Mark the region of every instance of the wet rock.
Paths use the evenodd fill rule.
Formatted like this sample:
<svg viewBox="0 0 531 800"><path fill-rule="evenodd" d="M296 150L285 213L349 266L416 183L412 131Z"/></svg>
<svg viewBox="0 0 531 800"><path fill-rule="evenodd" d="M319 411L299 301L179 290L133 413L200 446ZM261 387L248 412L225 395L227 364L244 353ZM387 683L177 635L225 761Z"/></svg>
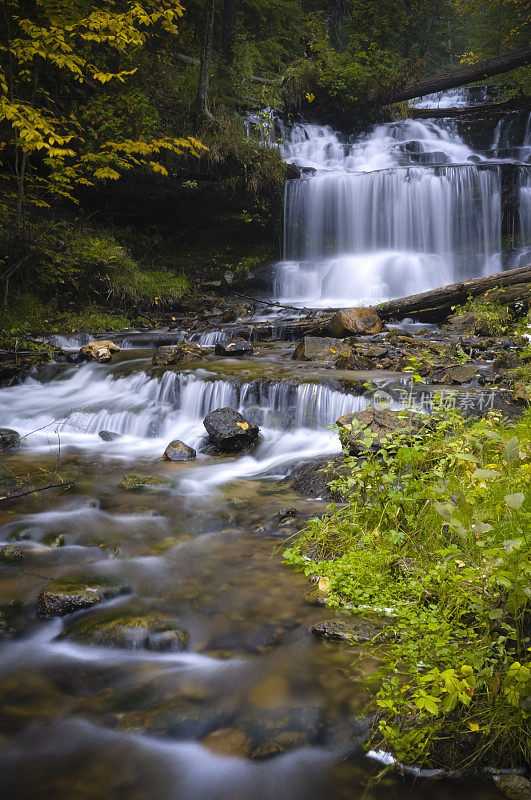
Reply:
<svg viewBox="0 0 531 800"><path fill-rule="evenodd" d="M23 559L23 554L22 550L14 545L4 545L0 550L0 561L4 563L8 563L12 564L21 562Z"/></svg>
<svg viewBox="0 0 531 800"><path fill-rule="evenodd" d="M250 754L250 757L255 760L259 760L268 758L285 753L298 748L307 746L309 742L307 734L299 731L283 731L270 739L254 748Z"/></svg>
<svg viewBox="0 0 531 800"><path fill-rule="evenodd" d="M252 742L243 731L241 731L236 728L221 728L210 733L201 740L202 744L209 749L221 755L245 758L249 756L252 748Z"/></svg>
<svg viewBox="0 0 531 800"><path fill-rule="evenodd" d="M172 485L169 480L161 476L153 474L135 473L127 473L124 477L120 485L124 490L140 490L167 489Z"/></svg>
<svg viewBox="0 0 531 800"><path fill-rule="evenodd" d="M63 616L95 605L106 600L129 591L127 586L114 583L100 579L85 579L81 577L71 577L56 581L50 584L39 594L37 602L37 616L43 620L49 619L55 616Z"/></svg>
<svg viewBox="0 0 531 800"><path fill-rule="evenodd" d="M6 428L0 428L0 451L1 451L7 448L13 448L17 446L20 442L20 437L18 433L14 430Z"/></svg>
<svg viewBox="0 0 531 800"><path fill-rule="evenodd" d="M351 620L329 620L315 623L310 630L316 637L349 644L364 643L375 641L380 642L393 640L393 636L391 632L386 630L387 625L378 622L354 618Z"/></svg>
<svg viewBox="0 0 531 800"><path fill-rule="evenodd" d="M351 354L350 348L344 342L339 339L330 337L321 337L305 336L298 344L292 356L293 360L306 361L320 361L334 363L340 354L346 357Z"/></svg>
<svg viewBox="0 0 531 800"><path fill-rule="evenodd" d="M153 356L152 361L153 365L158 366L169 366L179 364L196 363L204 360L208 352L207 350L196 343L184 340L178 344L170 346L161 346L157 348Z"/></svg>
<svg viewBox="0 0 531 800"><path fill-rule="evenodd" d="M238 412L230 408L216 409L206 416L203 422L208 434L211 443L224 452L239 452L255 444L259 434L259 427L251 421L246 419Z"/></svg>
<svg viewBox="0 0 531 800"><path fill-rule="evenodd" d="M233 340L218 342L215 346L215 354L223 356L249 356L253 355L253 347L249 342L242 338L238 338Z"/></svg>
<svg viewBox="0 0 531 800"><path fill-rule="evenodd" d="M101 430L98 434L100 438L104 441L109 442L113 442L123 437L120 434L105 430Z"/></svg>
<svg viewBox="0 0 531 800"><path fill-rule="evenodd" d="M65 539L63 534L53 531L43 535L40 541L44 544L51 547L63 547L65 544Z"/></svg>
<svg viewBox="0 0 531 800"><path fill-rule="evenodd" d="M338 338L342 338L351 334L366 335L379 333L382 328L382 323L377 313L373 309L367 308L351 308L340 310L334 314L329 323L328 328L331 335Z"/></svg>
<svg viewBox="0 0 531 800"><path fill-rule="evenodd" d="M472 365L458 365L447 368L445 371L446 376L449 381L454 384L467 384L478 377L478 371L476 366Z"/></svg>
<svg viewBox="0 0 531 800"><path fill-rule="evenodd" d="M369 450L375 452L381 448L383 439L390 434L399 430L411 430L414 434L422 429L428 420L417 414L411 413L403 415L398 412L377 408L369 408L364 411L343 415L335 422L340 428L339 435L344 447L348 448L350 455L359 455L365 453ZM372 442L365 441L367 432L372 438Z"/></svg>
<svg viewBox="0 0 531 800"><path fill-rule="evenodd" d="M174 440L167 446L163 456L165 460L167 460L175 462L188 461L196 459L197 454L195 450L180 440Z"/></svg>
<svg viewBox="0 0 531 800"><path fill-rule="evenodd" d="M519 366L521 362L517 354L510 351L501 353L493 362L492 367L494 374L501 376L503 376L510 370Z"/></svg>
<svg viewBox="0 0 531 800"><path fill-rule="evenodd" d="M143 649L160 652L185 650L188 644L189 636L181 621L158 612L122 608L85 616L68 627L64 635L68 638L101 646L109 646L127 649Z"/></svg>
<svg viewBox="0 0 531 800"><path fill-rule="evenodd" d="M504 794L510 800L531 800L531 781L522 776L516 775L499 775L494 778L498 790Z"/></svg>
<svg viewBox="0 0 531 800"><path fill-rule="evenodd" d="M328 485L331 481L338 477L343 457L339 457L331 460L329 457L318 457L295 467L287 479L291 488L299 494L305 497L328 499L339 499L329 490Z"/></svg>
<svg viewBox="0 0 531 800"><path fill-rule="evenodd" d="M80 349L80 355L87 360L93 360L102 363L110 362L113 354L120 351L120 347L110 340L102 340L98 341L91 341Z"/></svg>
<svg viewBox="0 0 531 800"><path fill-rule="evenodd" d="M19 634L27 625L27 619L24 613L22 605L16 601L0 604L0 640Z"/></svg>

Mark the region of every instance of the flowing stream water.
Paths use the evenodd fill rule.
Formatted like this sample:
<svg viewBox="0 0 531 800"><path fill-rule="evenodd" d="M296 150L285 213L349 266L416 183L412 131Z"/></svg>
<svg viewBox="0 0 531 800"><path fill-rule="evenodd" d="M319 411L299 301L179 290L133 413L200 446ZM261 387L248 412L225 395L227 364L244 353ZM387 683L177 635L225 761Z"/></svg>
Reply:
<svg viewBox="0 0 531 800"><path fill-rule="evenodd" d="M362 389L346 388L332 372L292 362L290 343L260 344L249 362L211 355L198 369L153 374L150 357L161 336L139 333L119 337L123 349L111 364L50 364L19 385L0 390L0 426L14 429L25 437L21 447L1 455L7 488L10 474L34 476L53 474L54 481L75 485L0 505L0 547L15 544L22 558L0 564L0 604L18 633L0 640L0 771L5 798L158 800L295 800L369 798L491 799L498 796L490 780L426 783L391 776L372 782L382 764L364 753L361 715L367 696L363 679L379 667L369 648L349 649L315 640L311 625L334 614L305 602L307 580L280 564L293 525L324 510L326 502L295 495L284 478L292 466L340 452L338 437L329 427L342 413L363 409L370 401ZM302 176L286 185L285 258L276 268L275 296L302 304L331 305L397 295L501 268L500 162L482 154L477 165L449 123L407 121L378 127L365 137L348 140L326 127L299 123L285 136L284 158L303 167ZM96 629L117 615L150 619L154 614L177 620L190 636L184 652L83 639L79 631ZM46 621L36 619L37 594L53 580L81 574L89 587L103 578L128 587L128 593L86 611ZM208 411L229 405L261 425L261 443L248 455L222 456L209 450L202 421ZM178 438L198 450L197 461L179 464L161 460L165 446ZM149 473L163 479L161 487L127 492L121 481L127 472ZM520 225L529 232L529 169L520 163ZM224 329L203 333L202 344L212 345L228 333ZM184 331L164 334L164 344L181 341ZM61 339L61 345L76 350L84 341ZM102 430L118 435L103 441Z"/></svg>

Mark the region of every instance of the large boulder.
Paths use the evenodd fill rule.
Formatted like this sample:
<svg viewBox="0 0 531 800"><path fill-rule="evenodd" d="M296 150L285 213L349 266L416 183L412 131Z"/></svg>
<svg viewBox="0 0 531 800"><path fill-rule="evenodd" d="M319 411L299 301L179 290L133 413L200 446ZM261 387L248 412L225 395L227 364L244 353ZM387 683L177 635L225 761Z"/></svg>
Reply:
<svg viewBox="0 0 531 800"><path fill-rule="evenodd" d="M81 348L80 353L81 356L88 360L93 360L102 363L110 362L113 354L120 351L120 347L110 340L101 340L97 341L91 341L86 345Z"/></svg>
<svg viewBox="0 0 531 800"><path fill-rule="evenodd" d="M71 577L58 580L50 584L39 594L37 604L37 614L39 618L44 620L57 616L63 616L95 605L105 600L129 591L127 586L100 579L77 577Z"/></svg>
<svg viewBox="0 0 531 800"><path fill-rule="evenodd" d="M233 340L218 342L215 346L215 354L225 356L249 356L253 355L253 348L251 343L242 338L237 338Z"/></svg>
<svg viewBox="0 0 531 800"><path fill-rule="evenodd" d="M251 421L246 419L238 412L230 408L216 409L206 416L203 422L209 436L210 442L219 449L226 452L239 452L255 444L259 433L259 427Z"/></svg>
<svg viewBox="0 0 531 800"><path fill-rule="evenodd" d="M370 451L375 452L381 448L383 440L386 436L399 430L410 430L414 433L419 431L426 422L426 418L411 412L404 415L387 409L369 408L363 411L342 415L336 422L340 429L339 433L342 444L346 447L351 455L360 455Z"/></svg>
<svg viewBox="0 0 531 800"><path fill-rule="evenodd" d="M339 355L351 355L351 350L344 342L339 339L330 337L321 337L305 336L298 344L293 354L293 359L303 361L320 361L333 363L337 359Z"/></svg>
<svg viewBox="0 0 531 800"><path fill-rule="evenodd" d="M195 460L197 454L195 450L180 440L174 440L167 446L163 456L165 460L176 462Z"/></svg>
<svg viewBox="0 0 531 800"><path fill-rule="evenodd" d="M376 311L370 308L366 308L360 307L340 310L334 314L329 323L328 328L330 334L335 337L340 338L353 334L360 335L367 335L376 334L380 332L382 328L382 323Z"/></svg>
<svg viewBox="0 0 531 800"><path fill-rule="evenodd" d="M153 355L152 362L154 366L169 366L179 364L193 363L204 360L205 356L209 353L207 350L196 343L184 340L176 345L158 347Z"/></svg>

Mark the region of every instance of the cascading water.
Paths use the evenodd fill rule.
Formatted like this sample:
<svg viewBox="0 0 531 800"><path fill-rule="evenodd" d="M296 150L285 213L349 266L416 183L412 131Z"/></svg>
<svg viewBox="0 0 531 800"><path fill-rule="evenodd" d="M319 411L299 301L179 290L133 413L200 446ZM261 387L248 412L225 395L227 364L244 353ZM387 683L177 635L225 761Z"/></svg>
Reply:
<svg viewBox="0 0 531 800"><path fill-rule="evenodd" d="M283 147L284 159L302 168L302 177L285 183L284 260L276 267L275 296L283 301L317 307L370 303L501 270L500 167L487 163L471 163L472 152L460 139L450 123L407 121L377 126L369 136L356 141L344 140L330 128L309 124L295 125Z"/></svg>

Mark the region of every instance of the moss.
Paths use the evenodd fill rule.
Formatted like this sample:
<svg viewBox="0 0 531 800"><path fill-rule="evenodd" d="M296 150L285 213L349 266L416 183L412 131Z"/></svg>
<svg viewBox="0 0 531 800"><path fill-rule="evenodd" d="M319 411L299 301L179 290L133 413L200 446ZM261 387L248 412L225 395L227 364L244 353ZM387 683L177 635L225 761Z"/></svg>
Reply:
<svg viewBox="0 0 531 800"><path fill-rule="evenodd" d="M130 490L165 489L171 487L171 482L167 479L161 476L151 474L137 473L127 473L124 477L120 485L124 490Z"/></svg>
<svg viewBox="0 0 531 800"><path fill-rule="evenodd" d="M471 299L465 304L456 308L454 312L457 317L469 313L473 314L479 334L489 336L498 336L509 335L515 331L515 316L509 307L497 301L489 301L483 298Z"/></svg>

